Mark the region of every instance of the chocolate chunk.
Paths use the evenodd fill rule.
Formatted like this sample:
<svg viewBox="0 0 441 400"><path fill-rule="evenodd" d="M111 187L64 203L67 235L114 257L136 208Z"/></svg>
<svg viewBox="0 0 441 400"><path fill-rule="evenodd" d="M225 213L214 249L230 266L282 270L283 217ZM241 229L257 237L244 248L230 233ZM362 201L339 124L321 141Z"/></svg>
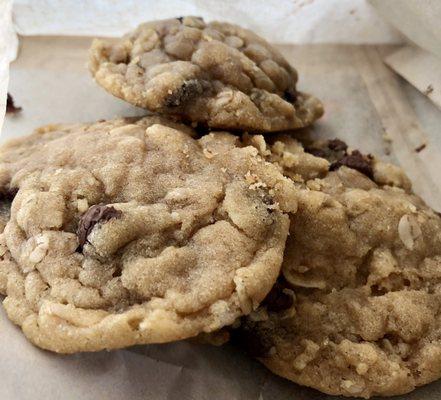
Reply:
<svg viewBox="0 0 441 400"><path fill-rule="evenodd" d="M168 107L176 107L181 105L189 100L194 97L202 93L203 91L203 86L199 80L195 79L190 79L192 80L185 81L180 88L174 91L169 95L165 101L165 105Z"/></svg>
<svg viewBox="0 0 441 400"><path fill-rule="evenodd" d="M346 143L343 141L339 139L331 139L333 140L329 140L327 146L328 144L329 149L333 150L334 151L346 151L348 147Z"/></svg>
<svg viewBox="0 0 441 400"><path fill-rule="evenodd" d="M246 327L242 327L237 329L232 330L231 335L231 342L245 351L249 355L253 357L263 357L267 356L272 346L272 342L270 341L269 336L261 335Z"/></svg>
<svg viewBox="0 0 441 400"><path fill-rule="evenodd" d="M287 101L291 103L295 103L297 99L297 93L295 89L296 88L288 88L283 94L283 98Z"/></svg>
<svg viewBox="0 0 441 400"><path fill-rule="evenodd" d="M96 224L100 222L104 222L109 220L113 218L119 218L121 215L121 211L117 210L111 206L107 206L103 204L99 204L90 207L80 218L77 233L80 249L86 242L88 236L93 229Z"/></svg>
<svg viewBox="0 0 441 400"><path fill-rule="evenodd" d="M317 157L325 158L331 163L337 160L337 161L346 155L347 148L347 144L339 139L333 139L326 142L326 144L322 147L318 147L310 146L312 147L305 146L305 151Z"/></svg>
<svg viewBox="0 0 441 400"><path fill-rule="evenodd" d="M336 170L342 166L346 166L353 169L357 170L372 179L373 179L373 171L371 163L371 159L369 157L365 156L357 150L354 150L351 154L347 154L341 159L335 162L330 166L330 170Z"/></svg>
<svg viewBox="0 0 441 400"><path fill-rule="evenodd" d="M278 312L286 310L293 306L293 297L283 292L283 286L278 283L276 283L268 294L264 300L262 304L266 306L267 310L271 312Z"/></svg>
<svg viewBox="0 0 441 400"><path fill-rule="evenodd" d="M14 101L13 97L8 93L7 95L7 99L6 112L14 114L21 111L23 109L20 107L16 107Z"/></svg>

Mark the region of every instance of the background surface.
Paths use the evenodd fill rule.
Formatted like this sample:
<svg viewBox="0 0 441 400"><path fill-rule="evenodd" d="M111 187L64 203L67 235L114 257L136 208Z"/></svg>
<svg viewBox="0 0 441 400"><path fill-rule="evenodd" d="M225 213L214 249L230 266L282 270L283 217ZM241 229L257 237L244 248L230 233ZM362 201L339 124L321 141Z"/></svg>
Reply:
<svg viewBox="0 0 441 400"><path fill-rule="evenodd" d="M14 21L18 32L25 35L52 34L119 36L145 21L187 15L201 16L209 20L226 20L254 30L270 41L281 43L327 43L331 42L350 43L395 43L401 40L401 36L378 16L372 7L364 0L185 0L14 0Z"/></svg>

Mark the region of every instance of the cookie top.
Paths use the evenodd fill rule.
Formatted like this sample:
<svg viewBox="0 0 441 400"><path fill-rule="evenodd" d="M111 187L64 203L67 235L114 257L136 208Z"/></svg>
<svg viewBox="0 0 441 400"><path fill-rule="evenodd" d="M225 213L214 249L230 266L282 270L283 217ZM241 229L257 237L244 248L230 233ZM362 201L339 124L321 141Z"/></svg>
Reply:
<svg viewBox="0 0 441 400"><path fill-rule="evenodd" d="M294 140L285 138L272 146L272 155L287 174L296 180L299 189L298 210L291 218L290 236L287 241L281 277L260 308L245 318L239 336L270 370L297 383L315 388L329 394L362 397L401 394L441 377L441 222L441 218L410 191L409 181L400 169L355 151L349 152L343 142L333 141L306 149L320 158L308 153Z"/></svg>
<svg viewBox="0 0 441 400"><path fill-rule="evenodd" d="M46 349L66 353L117 348L136 344L172 341L211 331L233 322L235 318L256 308L274 283L279 273L289 222L286 212L296 209L294 185L273 166L262 159L254 147L243 145L238 138L225 132L210 134L200 139L193 139L191 129L156 117L148 117L138 120L123 119L80 125L59 125L40 128L34 134L8 143L0 149L0 187L3 192L15 194L11 208L11 215L0 240L3 255L10 252L12 262L0 264L0 291L7 295L4 305L10 319L21 326L26 336L35 344Z"/></svg>
<svg viewBox="0 0 441 400"><path fill-rule="evenodd" d="M140 107L159 113L178 116L185 120L215 128L257 131L275 131L308 126L323 114L323 107L319 100L296 90L297 74L280 53L261 38L252 32L235 25L217 22L206 23L199 17L183 17L173 19L157 21L142 24L133 32L118 40L94 40L90 52L90 69L98 84L114 95Z"/></svg>

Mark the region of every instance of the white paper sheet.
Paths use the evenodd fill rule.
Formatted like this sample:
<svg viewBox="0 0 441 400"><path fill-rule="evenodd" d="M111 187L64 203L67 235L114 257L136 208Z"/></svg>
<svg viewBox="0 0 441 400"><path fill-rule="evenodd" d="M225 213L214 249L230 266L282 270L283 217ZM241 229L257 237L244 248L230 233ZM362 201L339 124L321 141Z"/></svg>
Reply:
<svg viewBox="0 0 441 400"><path fill-rule="evenodd" d="M15 58L18 44L18 40L12 25L12 0L0 0L0 133L2 128L4 118L6 102L6 97L9 74L9 62Z"/></svg>
<svg viewBox="0 0 441 400"><path fill-rule="evenodd" d="M409 45L401 48L385 59L385 63L391 67L396 72L409 82L441 109L441 58L421 48Z"/></svg>
<svg viewBox="0 0 441 400"><path fill-rule="evenodd" d="M120 1L98 0L14 0L14 20L19 33L26 35L43 35L47 34L119 36L133 28L141 22L184 15L198 15L210 20L224 20L242 25L256 31L272 42L287 43L393 43L401 41L401 36L378 16L373 8L364 0L184 0L128 0Z"/></svg>

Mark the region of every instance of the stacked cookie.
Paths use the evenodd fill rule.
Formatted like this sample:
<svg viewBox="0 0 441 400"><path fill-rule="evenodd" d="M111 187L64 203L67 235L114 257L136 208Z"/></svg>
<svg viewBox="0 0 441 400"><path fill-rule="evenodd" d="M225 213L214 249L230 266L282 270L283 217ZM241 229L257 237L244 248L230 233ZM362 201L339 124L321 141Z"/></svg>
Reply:
<svg viewBox="0 0 441 400"><path fill-rule="evenodd" d="M114 95L155 114L137 119L126 118L87 124L46 126L25 137L10 142L0 148L1 226L0 292L6 296L3 303L9 317L36 346L62 353L120 348L136 344L162 343L228 329L230 336L277 374L328 393L364 397L404 393L441 376L441 217L411 192L410 182L399 168L350 149L341 141L296 141L294 129L310 125L324 113L320 100L296 90L297 73L274 48L250 31L225 23L206 23L199 18L187 17L144 24L118 41L93 41L89 66L97 82Z"/></svg>

